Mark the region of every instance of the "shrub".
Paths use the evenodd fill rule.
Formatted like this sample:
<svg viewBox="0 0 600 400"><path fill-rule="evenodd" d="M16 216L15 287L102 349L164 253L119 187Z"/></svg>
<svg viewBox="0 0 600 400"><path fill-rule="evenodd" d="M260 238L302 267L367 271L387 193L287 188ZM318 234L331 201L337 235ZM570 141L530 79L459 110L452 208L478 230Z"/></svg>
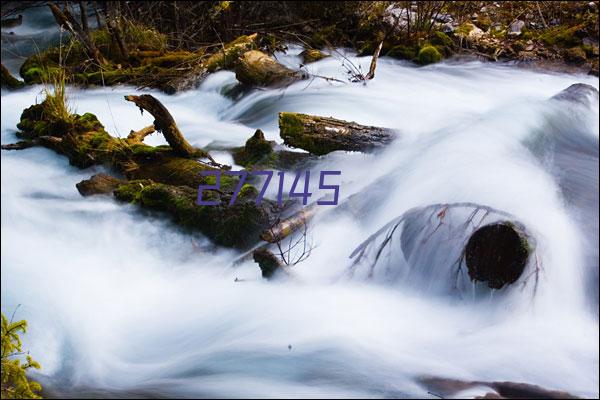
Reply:
<svg viewBox="0 0 600 400"><path fill-rule="evenodd" d="M41 386L39 383L29 380L26 375L27 370L31 368L39 369L40 365L35 361L26 352L25 363L22 364L22 359L18 357L23 354L21 340L19 334L26 332L27 322L23 320L16 322L9 321L2 313L1 318L1 377L2 381L1 386L1 398L6 399L29 398L40 398Z"/></svg>

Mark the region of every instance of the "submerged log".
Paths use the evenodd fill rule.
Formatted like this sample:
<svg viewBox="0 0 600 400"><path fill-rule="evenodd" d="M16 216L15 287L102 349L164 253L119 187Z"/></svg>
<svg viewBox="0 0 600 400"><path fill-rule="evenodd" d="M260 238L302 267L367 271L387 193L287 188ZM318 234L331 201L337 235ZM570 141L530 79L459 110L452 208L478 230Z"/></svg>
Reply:
<svg viewBox="0 0 600 400"><path fill-rule="evenodd" d="M354 261L348 270L351 276L358 274L366 278L401 279L408 285L427 289L436 292L466 294L473 296L477 294L485 295L491 289L501 289L519 282L525 287L530 279L534 282L529 286L535 295L540 267L534 254L535 242L523 225L518 222L514 216L487 206L470 203L436 204L409 210L387 224L358 246L350 256Z"/></svg>
<svg viewBox="0 0 600 400"><path fill-rule="evenodd" d="M353 151L363 152L383 147L395 139L396 134L392 129L361 125L354 122L350 122L329 117L324 117L288 112L279 112L279 121L280 135L286 145L303 149L315 155L324 155L336 150Z"/></svg>
<svg viewBox="0 0 600 400"><path fill-rule="evenodd" d="M252 50L243 54L238 61L235 67L236 79L244 85L264 87L269 86L283 86L288 85L298 80L305 79L306 75L303 72L290 69L282 65L266 54L257 50Z"/></svg>

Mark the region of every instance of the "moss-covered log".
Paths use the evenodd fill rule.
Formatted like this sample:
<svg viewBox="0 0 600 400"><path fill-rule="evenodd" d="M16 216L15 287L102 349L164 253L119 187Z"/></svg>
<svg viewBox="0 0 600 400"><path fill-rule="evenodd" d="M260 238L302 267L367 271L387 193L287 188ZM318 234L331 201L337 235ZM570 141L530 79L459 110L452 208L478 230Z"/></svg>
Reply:
<svg viewBox="0 0 600 400"><path fill-rule="evenodd" d="M257 50L253 50L247 52L242 55L236 64L235 69L236 77L243 85L264 87L267 86L284 86L307 77L303 72L290 69L277 62L266 54Z"/></svg>
<svg viewBox="0 0 600 400"><path fill-rule="evenodd" d="M163 104L151 95L146 94L144 95L129 95L125 96L125 100L130 101L137 105L141 111L146 110L155 118L153 125L156 130L163 133L166 140L177 155L188 158L204 156L207 154L191 146L183 136L177 126L173 117Z"/></svg>
<svg viewBox="0 0 600 400"><path fill-rule="evenodd" d="M215 176L202 176L202 171L220 169L210 161L205 162L195 158L208 156L203 150L190 147L179 130L166 133L165 124L175 130L176 124L164 106L152 98L139 96L135 99L140 106L140 98L144 99L143 108L152 111L157 119L154 125L132 133L125 139L115 138L108 133L94 115L87 113L83 115L70 115L66 118L58 118L52 109L52 103L47 100L23 111L17 135L24 139L18 146L9 148L24 148L36 145L47 147L68 157L72 164L82 168L94 165L104 165L124 176L123 180L100 174L76 184L81 195L88 195L113 192L118 199L170 215L176 223L186 228L199 231L221 245L245 249L260 240L260 233L269 226L274 214L278 211L270 201L264 200L258 207L255 203L257 190L249 184L243 186L233 206L228 205L239 180L236 176L221 175L219 191L203 191L204 200L220 200L218 206L200 206L196 204L199 184L215 185ZM171 136L168 140L177 150L170 146L150 146L143 143L143 138L156 129Z"/></svg>
<svg viewBox="0 0 600 400"><path fill-rule="evenodd" d="M306 150L315 155L324 155L336 150L353 151L369 151L386 145L392 141L396 136L395 132L390 129L363 125L338 119L288 112L280 112L279 120L280 135L286 145Z"/></svg>
<svg viewBox="0 0 600 400"><path fill-rule="evenodd" d="M128 50L128 58L123 58L120 49L112 43L111 34L106 30L99 30L91 33L92 40L101 53L108 61L100 67L96 64L90 63L87 49L76 40L60 48L54 47L26 59L20 70L20 75L27 84L43 83L51 81L53 76L62 68L67 71L67 77L70 82L83 85L96 85L109 86L121 84L129 84L144 88L157 88L169 94L195 87L210 73L224 69L233 69L235 62L243 53L256 48L258 39L257 34L243 35L233 41L211 51L203 49L196 51L164 51L164 36L153 30L147 29L124 34Z"/></svg>
<svg viewBox="0 0 600 400"><path fill-rule="evenodd" d="M197 206L198 189L187 186L179 186L157 183L150 180L132 180L117 186L114 192L115 197L119 200L135 204L145 208L165 213L173 218L174 222L183 227L192 230L198 230L213 240L216 244L243 249L249 247L259 241L259 236L268 224L272 215L269 202L264 201L261 207L256 206L255 201L256 190L241 190L233 206L228 206L232 192L216 191L203 192L204 200L220 200L220 204L216 206Z"/></svg>

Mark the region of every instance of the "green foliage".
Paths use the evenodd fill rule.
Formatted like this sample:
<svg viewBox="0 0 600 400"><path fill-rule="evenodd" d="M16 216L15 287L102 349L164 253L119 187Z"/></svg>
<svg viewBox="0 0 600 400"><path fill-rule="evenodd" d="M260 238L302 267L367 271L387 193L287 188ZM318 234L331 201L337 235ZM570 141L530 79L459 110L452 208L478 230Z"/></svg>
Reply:
<svg viewBox="0 0 600 400"><path fill-rule="evenodd" d="M1 373L2 377L1 394L2 399L35 398L42 398L39 394L41 390L41 386L36 382L28 380L26 373L28 369L32 368L39 369L40 365L35 361L28 354L23 352L20 333L26 333L27 322L23 320L16 322L9 321L3 313L1 316ZM22 361L21 355L25 355L25 364Z"/></svg>
<svg viewBox="0 0 600 400"><path fill-rule="evenodd" d="M418 56L418 62L422 65L426 65L438 62L442 59L442 56L435 46L425 46L419 51Z"/></svg>

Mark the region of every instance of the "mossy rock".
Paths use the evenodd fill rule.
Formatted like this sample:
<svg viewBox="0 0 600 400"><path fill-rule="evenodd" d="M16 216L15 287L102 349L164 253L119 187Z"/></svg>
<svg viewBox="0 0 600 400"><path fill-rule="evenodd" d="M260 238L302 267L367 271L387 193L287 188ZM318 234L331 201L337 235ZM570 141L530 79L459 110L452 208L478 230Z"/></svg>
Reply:
<svg viewBox="0 0 600 400"><path fill-rule="evenodd" d="M416 59L419 49L417 45L412 45L398 44L400 45L393 46L386 55L392 57L400 59L412 60L411 61Z"/></svg>
<svg viewBox="0 0 600 400"><path fill-rule="evenodd" d="M576 64L582 64L586 61L587 57L586 56L586 52L580 47L571 47L573 48L565 49L563 53L565 60L571 63Z"/></svg>
<svg viewBox="0 0 600 400"><path fill-rule="evenodd" d="M273 59L266 54L256 50L245 52L239 60L235 68L236 78L243 84L249 86L283 86L298 80L306 78L301 71L295 71L284 66Z"/></svg>
<svg viewBox="0 0 600 400"><path fill-rule="evenodd" d="M418 63L422 65L426 65L439 62L443 59L442 55L435 46L424 46L419 52L417 57Z"/></svg>
<svg viewBox="0 0 600 400"><path fill-rule="evenodd" d="M300 57L302 57L302 61L304 65L310 63L315 62L324 58L325 58L330 56L316 49L306 49L300 53Z"/></svg>
<svg viewBox="0 0 600 400"><path fill-rule="evenodd" d="M249 166L260 163L268 158L268 157L273 151L274 142L268 141L265 139L264 134L259 128L250 139L248 139L244 147L239 149L233 153L234 161L238 164L244 166Z"/></svg>

